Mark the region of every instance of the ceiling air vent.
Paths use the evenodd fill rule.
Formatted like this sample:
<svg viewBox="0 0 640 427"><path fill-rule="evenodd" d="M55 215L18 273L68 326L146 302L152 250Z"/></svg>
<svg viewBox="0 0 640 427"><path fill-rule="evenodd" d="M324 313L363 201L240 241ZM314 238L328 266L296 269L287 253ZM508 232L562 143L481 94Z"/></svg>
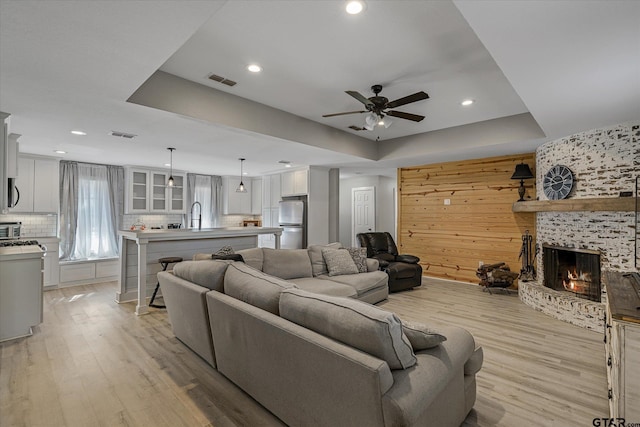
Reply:
<svg viewBox="0 0 640 427"><path fill-rule="evenodd" d="M117 131L111 131L109 134L109 135L128 139L132 139L136 137L138 135L123 132Z"/></svg>
<svg viewBox="0 0 640 427"><path fill-rule="evenodd" d="M224 84L231 87L237 84L236 82L226 78L214 74L210 74L208 78L211 80Z"/></svg>

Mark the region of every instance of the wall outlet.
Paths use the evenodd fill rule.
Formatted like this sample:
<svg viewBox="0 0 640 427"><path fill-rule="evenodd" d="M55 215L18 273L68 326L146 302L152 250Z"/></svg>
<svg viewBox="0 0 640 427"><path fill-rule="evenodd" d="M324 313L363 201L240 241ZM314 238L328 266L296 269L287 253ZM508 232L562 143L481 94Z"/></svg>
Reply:
<svg viewBox="0 0 640 427"><path fill-rule="evenodd" d="M451 204L451 200L449 199L444 199L444 205L449 205Z"/></svg>

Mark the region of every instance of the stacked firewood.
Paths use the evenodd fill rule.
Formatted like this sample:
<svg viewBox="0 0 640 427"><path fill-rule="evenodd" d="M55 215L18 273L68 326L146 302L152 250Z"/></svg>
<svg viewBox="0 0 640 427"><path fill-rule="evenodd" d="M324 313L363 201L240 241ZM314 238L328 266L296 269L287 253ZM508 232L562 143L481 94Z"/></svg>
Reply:
<svg viewBox="0 0 640 427"><path fill-rule="evenodd" d="M512 286L514 281L518 278L519 274L511 271L508 265L503 262L487 265L480 265L476 272L477 277L480 279L480 285L488 288L495 287L506 288Z"/></svg>

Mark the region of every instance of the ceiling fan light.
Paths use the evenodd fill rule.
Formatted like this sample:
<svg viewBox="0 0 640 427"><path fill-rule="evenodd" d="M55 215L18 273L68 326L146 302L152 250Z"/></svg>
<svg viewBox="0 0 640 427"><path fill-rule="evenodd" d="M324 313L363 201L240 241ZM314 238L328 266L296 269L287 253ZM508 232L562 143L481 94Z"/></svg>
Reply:
<svg viewBox="0 0 640 427"><path fill-rule="evenodd" d="M365 124L373 128L377 123L378 123L379 119L377 115L373 113L369 113L365 118Z"/></svg>
<svg viewBox="0 0 640 427"><path fill-rule="evenodd" d="M393 122L392 120L387 117L386 117L381 121L381 125L385 127L385 128L389 128Z"/></svg>

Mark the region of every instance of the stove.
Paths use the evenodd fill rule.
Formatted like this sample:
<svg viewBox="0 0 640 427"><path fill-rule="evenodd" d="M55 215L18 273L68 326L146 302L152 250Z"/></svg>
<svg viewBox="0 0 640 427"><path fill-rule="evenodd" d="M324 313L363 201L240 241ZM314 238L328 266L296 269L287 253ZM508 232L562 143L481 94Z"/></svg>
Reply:
<svg viewBox="0 0 640 427"><path fill-rule="evenodd" d="M38 241L36 240L4 240L0 241L0 247L4 247L25 246L40 246Z"/></svg>

